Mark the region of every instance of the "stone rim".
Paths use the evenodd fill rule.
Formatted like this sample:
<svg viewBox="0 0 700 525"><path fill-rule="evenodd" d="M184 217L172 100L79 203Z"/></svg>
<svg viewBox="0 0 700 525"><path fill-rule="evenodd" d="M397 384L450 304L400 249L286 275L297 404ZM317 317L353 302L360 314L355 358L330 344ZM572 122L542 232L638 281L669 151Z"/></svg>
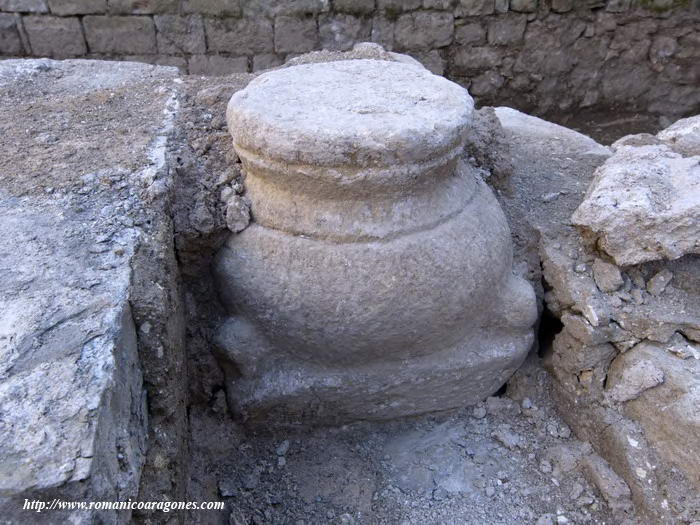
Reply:
<svg viewBox="0 0 700 525"><path fill-rule="evenodd" d="M384 167L424 162L462 147L471 121L474 102L465 89L422 68L398 62L362 59L335 62L306 64L264 73L231 98L227 110L227 121L236 149L279 161L327 167Z"/></svg>

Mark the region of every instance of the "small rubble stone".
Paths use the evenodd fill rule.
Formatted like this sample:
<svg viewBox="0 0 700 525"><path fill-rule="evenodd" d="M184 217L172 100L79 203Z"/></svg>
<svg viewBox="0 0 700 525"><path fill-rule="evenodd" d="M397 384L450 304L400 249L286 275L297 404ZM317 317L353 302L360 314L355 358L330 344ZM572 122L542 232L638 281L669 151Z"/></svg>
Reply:
<svg viewBox="0 0 700 525"><path fill-rule="evenodd" d="M596 284L601 291L608 293L614 292L620 288L624 283L622 275L618 267L602 260L603 259L596 258L592 266L594 279Z"/></svg>
<svg viewBox="0 0 700 525"><path fill-rule="evenodd" d="M666 268L665 268L656 274L648 281L647 286L647 290L651 295L658 296L664 292L666 288L673 278L673 273Z"/></svg>
<svg viewBox="0 0 700 525"><path fill-rule="evenodd" d="M578 482L574 482L574 483L571 488L569 495L572 500L576 500L583 494L584 488L582 484Z"/></svg>
<svg viewBox="0 0 700 525"><path fill-rule="evenodd" d="M482 405L481 405L474 407L474 408L472 412L473 417L477 419L483 419L487 414L486 408Z"/></svg>
<svg viewBox="0 0 700 525"><path fill-rule="evenodd" d="M278 446L275 451L278 457L279 456L285 456L287 453L289 449L290 445L290 441L288 440L283 440Z"/></svg>

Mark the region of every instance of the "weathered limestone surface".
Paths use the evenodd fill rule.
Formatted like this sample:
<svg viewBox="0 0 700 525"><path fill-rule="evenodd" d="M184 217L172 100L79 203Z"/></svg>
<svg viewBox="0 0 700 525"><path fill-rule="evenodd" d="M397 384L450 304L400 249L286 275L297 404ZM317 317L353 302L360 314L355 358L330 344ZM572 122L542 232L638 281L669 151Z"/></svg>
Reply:
<svg viewBox="0 0 700 525"><path fill-rule="evenodd" d="M10 60L0 63L0 231L5 244L0 253L1 288L0 301L0 518L3 523L130 523L130 512L109 511L22 511L24 499L83 501L117 501L137 498L142 471L147 461L146 447L148 424L142 362L138 349L150 338L136 329L143 328L144 300L136 294L142 274L143 252L152 242L161 207L158 203L164 187L166 138L174 110L173 69L129 63L104 63L88 61ZM156 271L163 247L150 254L149 265ZM159 359L172 364L171 354ZM151 337L158 331L154 320Z"/></svg>
<svg viewBox="0 0 700 525"><path fill-rule="evenodd" d="M625 137L614 144L615 154L599 169L587 195L572 217L573 222L592 232L601 248L611 256L618 265L626 266L661 259L676 259L688 253L700 253L700 137L700 116L682 120L656 136L645 135Z"/></svg>
<svg viewBox="0 0 700 525"><path fill-rule="evenodd" d="M230 239L217 258L216 272L224 303L234 316L223 325L218 336L231 404L248 417L286 423L305 418L327 421L388 418L458 407L478 401L496 390L519 366L532 343L536 309L531 286L512 273L511 239L505 219L489 188L459 157L471 122L473 102L464 89L418 66L372 59L297 65L262 75L230 100L227 122L246 173L246 196L251 200L252 225Z"/></svg>
<svg viewBox="0 0 700 525"><path fill-rule="evenodd" d="M697 447L698 413L694 406L698 388L696 356L700 356L700 265L696 255L686 255L673 261L654 261L620 268L570 221L570 216L598 183L594 170L618 155L621 147L636 151L643 157L650 141L661 142L659 138L632 136L620 140L614 153L584 137L528 116L497 108L513 161L512 194L502 196L516 239L529 239L516 248L516 259L541 261L546 288L544 296L548 309L561 320L564 328L555 337L547 363L554 376L556 387L555 399L564 417L580 438L589 441L627 485L642 519L651 522L692 521L700 509L698 499L686 496L696 490L700 477L697 462L688 457ZM625 212L626 195L634 195L637 187L618 187L618 206L603 213ZM539 258L532 257L531 234L529 227L540 233ZM631 517L628 506L614 504L619 522ZM694 144L694 135L675 131L685 144ZM661 203L664 208L673 208L673 193L667 193ZM686 129L690 120L675 125L675 130ZM597 469L591 468L591 477L603 479ZM630 234L627 245L633 246L636 238ZM609 492L620 493L619 482ZM679 155L669 149L670 159ZM636 167L633 157L628 166ZM640 170L628 169L633 175Z"/></svg>

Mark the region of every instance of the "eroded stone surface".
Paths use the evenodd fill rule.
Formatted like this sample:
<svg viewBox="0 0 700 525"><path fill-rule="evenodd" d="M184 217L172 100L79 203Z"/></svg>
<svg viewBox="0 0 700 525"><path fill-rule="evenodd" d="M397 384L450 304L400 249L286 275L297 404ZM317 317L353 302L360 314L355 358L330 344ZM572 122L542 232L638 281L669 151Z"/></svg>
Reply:
<svg viewBox="0 0 700 525"><path fill-rule="evenodd" d="M134 291L140 250L148 246L161 255L164 248L153 248L151 236L160 211L155 199L163 185L167 128L174 109L172 80L177 71L138 64L37 60L10 60L0 63L0 133L5 139L0 147L0 233L6 244L0 252L0 273L3 283L0 298L0 518L3 523L130 523L130 512L102 511L23 511L24 499L82 501L123 501L137 498L146 457L148 422L142 365L137 348L137 320L144 310ZM149 328L152 337L157 331L154 322ZM159 267L154 257L148 265Z"/></svg>
<svg viewBox="0 0 700 525"><path fill-rule="evenodd" d="M228 108L229 129L246 172L246 187L254 222L239 234L231 237L217 258L216 273L227 310L238 313L221 327L218 339L222 361L235 364L243 378L228 377L229 401L248 417L274 416L277 423L303 418L331 421L362 418L380 419L453 408L477 401L492 392L517 368L530 346L536 311L531 287L511 271L511 241L505 218L487 186L459 159L474 106L465 90L416 66L374 59L298 65L263 75L233 97Z"/></svg>

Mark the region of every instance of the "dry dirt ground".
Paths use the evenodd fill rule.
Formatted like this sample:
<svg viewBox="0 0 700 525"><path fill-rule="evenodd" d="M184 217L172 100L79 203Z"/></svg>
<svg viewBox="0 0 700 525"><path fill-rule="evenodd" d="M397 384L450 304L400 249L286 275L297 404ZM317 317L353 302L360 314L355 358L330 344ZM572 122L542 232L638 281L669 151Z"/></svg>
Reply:
<svg viewBox="0 0 700 525"><path fill-rule="evenodd" d="M206 500L219 495L229 507L223 516L192 514L191 523L272 524L481 524L620 523L614 520L601 494L584 478L580 465L580 455L591 452L587 445L577 441L551 406L549 377L534 355L511 381L505 394L462 412L387 423L359 423L338 428L256 432L238 427L227 416L223 395L216 396L212 405L191 414L192 442L190 498Z"/></svg>

